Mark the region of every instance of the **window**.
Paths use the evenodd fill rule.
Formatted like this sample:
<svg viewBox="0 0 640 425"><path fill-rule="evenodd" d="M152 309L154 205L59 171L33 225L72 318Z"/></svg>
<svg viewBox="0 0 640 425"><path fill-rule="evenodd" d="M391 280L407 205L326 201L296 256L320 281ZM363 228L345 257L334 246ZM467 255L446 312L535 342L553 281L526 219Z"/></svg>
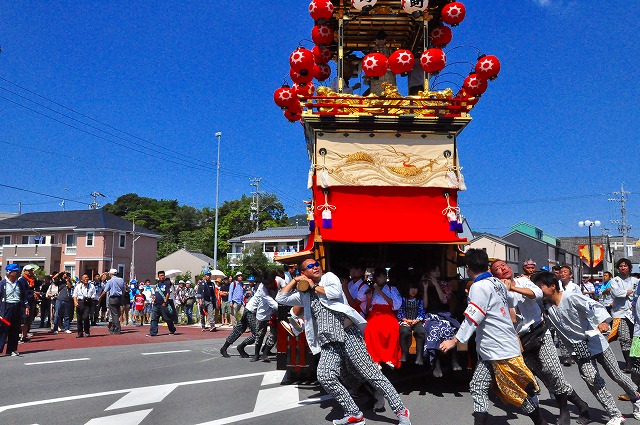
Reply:
<svg viewBox="0 0 640 425"><path fill-rule="evenodd" d="M77 235L72 233L73 234L67 234L66 237L66 241L65 239L66 244L65 253L69 255L76 255Z"/></svg>
<svg viewBox="0 0 640 425"><path fill-rule="evenodd" d="M7 236L0 236L0 246L7 245L11 244L11 236L9 235Z"/></svg>
<svg viewBox="0 0 640 425"><path fill-rule="evenodd" d="M76 270L75 264L71 265L72 264L65 264L65 271L69 273L72 277L75 276Z"/></svg>
<svg viewBox="0 0 640 425"><path fill-rule="evenodd" d="M92 232L87 232L86 235L86 246L89 247L93 247L94 245L94 233Z"/></svg>
<svg viewBox="0 0 640 425"><path fill-rule="evenodd" d="M541 240L543 236L543 234L542 230L538 229L536 229L536 238Z"/></svg>
<svg viewBox="0 0 640 425"><path fill-rule="evenodd" d="M126 246L126 234L121 233L119 236L119 248L124 249Z"/></svg>
<svg viewBox="0 0 640 425"><path fill-rule="evenodd" d="M118 264L117 268L118 272L118 276L122 278L124 278L125 265L123 264Z"/></svg>

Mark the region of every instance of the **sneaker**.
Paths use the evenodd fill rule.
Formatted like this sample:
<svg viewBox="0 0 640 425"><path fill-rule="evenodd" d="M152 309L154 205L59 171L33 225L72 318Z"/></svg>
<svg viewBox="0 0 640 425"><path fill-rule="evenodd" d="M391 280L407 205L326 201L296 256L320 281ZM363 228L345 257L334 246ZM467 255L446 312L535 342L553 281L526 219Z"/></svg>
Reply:
<svg viewBox="0 0 640 425"><path fill-rule="evenodd" d="M376 412L382 412L386 410L385 407L385 399L382 391L376 389L374 396L375 401L373 409Z"/></svg>
<svg viewBox="0 0 640 425"><path fill-rule="evenodd" d="M281 320L280 323L287 333L293 337L295 337L292 327L290 323L284 320Z"/></svg>
<svg viewBox="0 0 640 425"><path fill-rule="evenodd" d="M19 352L15 351L11 353L12 358L13 357L17 357L21 356Z"/></svg>
<svg viewBox="0 0 640 425"><path fill-rule="evenodd" d="M633 415L636 420L640 420L640 399L639 399L633 403Z"/></svg>
<svg viewBox="0 0 640 425"><path fill-rule="evenodd" d="M72 332L69 330L65 330L66 335L67 334L71 334Z"/></svg>
<svg viewBox="0 0 640 425"><path fill-rule="evenodd" d="M620 425L625 422L625 420L624 416L620 416L611 419L605 424L608 425Z"/></svg>
<svg viewBox="0 0 640 425"><path fill-rule="evenodd" d="M333 425L364 425L365 421L364 416L362 412L359 412L355 415L348 415L344 417L341 419L333 420Z"/></svg>
<svg viewBox="0 0 640 425"><path fill-rule="evenodd" d="M409 418L410 414L408 410L409 409L405 409L397 412L396 413L399 420L398 424L401 425L411 425L410 419Z"/></svg>

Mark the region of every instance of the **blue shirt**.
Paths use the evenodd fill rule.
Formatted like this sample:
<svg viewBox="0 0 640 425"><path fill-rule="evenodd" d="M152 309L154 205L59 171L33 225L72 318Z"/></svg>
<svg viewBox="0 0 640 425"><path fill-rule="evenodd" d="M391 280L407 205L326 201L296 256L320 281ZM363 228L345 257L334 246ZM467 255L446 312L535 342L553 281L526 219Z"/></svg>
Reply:
<svg viewBox="0 0 640 425"><path fill-rule="evenodd" d="M104 288L103 292L107 293L109 297L115 297L122 296L125 284L123 279L116 276L114 276L109 280L108 280Z"/></svg>
<svg viewBox="0 0 640 425"><path fill-rule="evenodd" d="M230 284L229 293L229 302L231 303L242 304L244 301L244 288L243 283L236 280Z"/></svg>

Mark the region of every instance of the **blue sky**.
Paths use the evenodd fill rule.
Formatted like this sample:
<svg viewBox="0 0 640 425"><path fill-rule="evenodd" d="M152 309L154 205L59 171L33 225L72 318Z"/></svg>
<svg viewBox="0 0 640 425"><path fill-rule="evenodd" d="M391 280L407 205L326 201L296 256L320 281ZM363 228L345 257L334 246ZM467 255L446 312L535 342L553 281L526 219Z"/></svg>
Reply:
<svg viewBox="0 0 640 425"><path fill-rule="evenodd" d="M288 73L288 56L300 43L309 48L312 24L306 0L269 2L207 1L142 1L138 2L16 1L0 0L0 145L5 157L0 179L2 184L89 203L91 191L104 192L107 203L130 191L149 197L171 199L200 208L214 205L216 132L222 132L220 201L235 199L250 192L249 177L263 177L261 189L278 195L290 216L305 211L301 201L311 196L306 189L308 162L301 125L287 122L271 97ZM638 106L640 86L636 81L640 53L636 37L640 30L636 13L623 5L603 5L588 1L512 0L485 1L468 0L466 20L454 30L454 39L445 51L458 46L475 46L485 53L499 56L503 71L472 112L473 121L459 138L459 153L468 188L460 197L460 205L473 229L504 235L512 224L527 221L556 236L584 234L577 221L597 218L616 233L609 220L620 218L620 204L607 200L623 181L630 192L627 208L635 236L640 226L640 192L636 162L640 156ZM59 200L0 186L0 211L17 212L17 202L23 202L22 212L60 210ZM448 61L476 61L477 50L463 47L450 52ZM466 74L470 65L452 65L447 71ZM447 79L461 85L463 78L452 74ZM68 201L67 209L82 209L83 205Z"/></svg>

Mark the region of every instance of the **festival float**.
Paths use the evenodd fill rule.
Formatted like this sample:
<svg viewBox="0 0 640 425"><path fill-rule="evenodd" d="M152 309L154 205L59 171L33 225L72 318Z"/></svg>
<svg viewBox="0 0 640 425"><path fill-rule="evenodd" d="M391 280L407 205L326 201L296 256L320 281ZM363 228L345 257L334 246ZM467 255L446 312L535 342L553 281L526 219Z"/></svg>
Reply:
<svg viewBox="0 0 640 425"><path fill-rule="evenodd" d="M439 263L444 276L455 280L461 247L467 241L463 236L463 217L458 206L458 191L466 190L458 153L458 137L471 120L470 113L501 69L498 57L472 52L468 76L451 73L461 79L453 87L435 91L433 82L447 71L447 51L467 42L454 44L456 26L463 25L468 11L462 2L441 0L312 0L309 5L309 29L314 45L294 46L288 64L291 83L275 89L274 102L283 110L284 120L302 124L310 162L308 185L312 195L307 207L311 235L304 251L276 258L281 263L292 263L304 258L318 258L325 270L357 263L372 267L401 267L418 270L428 261ZM278 368L305 373L309 370L304 338L293 338L280 328L278 342ZM362 95L355 94L349 80L362 74L370 86ZM409 87L398 88L396 80L406 75Z"/></svg>

